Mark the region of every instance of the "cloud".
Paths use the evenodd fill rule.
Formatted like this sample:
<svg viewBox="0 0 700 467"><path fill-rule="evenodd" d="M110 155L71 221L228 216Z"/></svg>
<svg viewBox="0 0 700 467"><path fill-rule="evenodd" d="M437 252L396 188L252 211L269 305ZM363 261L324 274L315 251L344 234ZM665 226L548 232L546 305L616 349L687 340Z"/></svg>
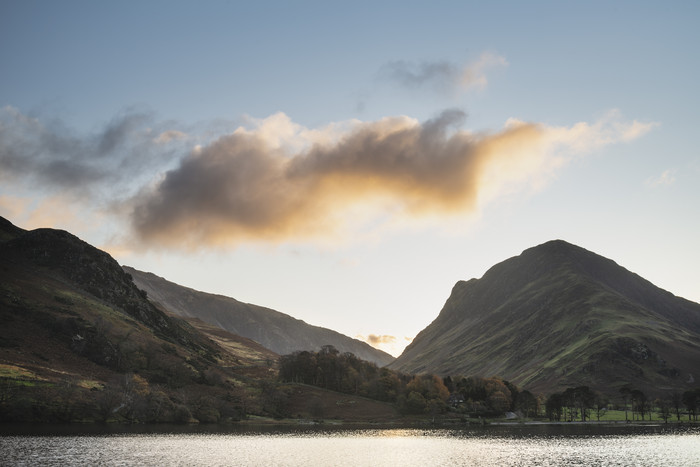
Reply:
<svg viewBox="0 0 700 467"><path fill-rule="evenodd" d="M184 140L188 137L185 133L177 130L168 130L159 134L153 141L158 144L167 144L174 141L179 141Z"/></svg>
<svg viewBox="0 0 700 467"><path fill-rule="evenodd" d="M488 83L486 76L486 71L493 68L504 67L508 66L508 63L504 57L490 53L483 53L477 61L471 64L466 65L460 70L459 85L464 88L477 87L475 88L483 89Z"/></svg>
<svg viewBox="0 0 700 467"><path fill-rule="evenodd" d="M655 177L651 177L646 180L645 183L648 187L655 188L661 186L674 184L676 182L675 173L676 171L672 169L669 169L664 171L661 175Z"/></svg>
<svg viewBox="0 0 700 467"><path fill-rule="evenodd" d="M154 122L152 115L146 112L128 111L117 116L99 131L89 135L77 135L55 118L47 123L23 114L10 106L0 109L0 177L6 184L18 180L32 180L37 190L59 190L63 196L70 194L81 197L104 194L108 187L114 187L121 183L120 190L124 190L125 184L144 174L149 169L162 166L165 157L172 154L155 147L184 133L163 131L156 139L152 134L154 130L148 125Z"/></svg>
<svg viewBox="0 0 700 467"><path fill-rule="evenodd" d="M378 349L382 350L396 357L400 355L406 346L411 343L414 337L407 337L405 336L401 338L391 335L381 334L370 334L366 335L356 335L355 338L363 341Z"/></svg>
<svg viewBox="0 0 700 467"><path fill-rule="evenodd" d="M453 64L446 61L434 62L425 62L418 64L400 60L402 61L393 61L386 64L381 73L398 83L406 87L413 88L421 86L427 83L430 83L439 87L451 85L457 82L457 77L459 73L459 69Z"/></svg>
<svg viewBox="0 0 700 467"><path fill-rule="evenodd" d="M391 335L380 335L370 334L364 338L360 337L371 345L374 346L381 344L392 344L396 342L397 338Z"/></svg>
<svg viewBox="0 0 700 467"><path fill-rule="evenodd" d="M19 198L30 196L76 204L75 211L102 215L116 222L126 222L133 247L190 250L213 247L235 247L245 242L271 243L316 241L341 242L428 220L464 219L500 197L541 189L571 158L611 144L633 140L651 130L656 124L624 120L619 111L613 110L594 123L580 122L565 128L509 118L500 130L475 132L463 129L466 116L461 110L450 109L423 123L405 116L386 117L375 121L352 120L332 123L319 128L305 128L281 112L262 119L244 118L246 124L212 137L206 130L204 138L156 121L150 113L122 112L98 132L79 136L56 120L42 122L8 107L0 110L0 196ZM56 209L35 204L29 208L44 216Z"/></svg>
<svg viewBox="0 0 700 467"><path fill-rule="evenodd" d="M504 57L490 53L484 53L474 62L463 65L459 65L446 61L437 61L416 63L404 61L393 61L384 65L380 71L381 75L407 88L416 88L424 86L430 86L437 90L442 91L464 90L472 88L483 89L488 83L486 73L491 69L509 65Z"/></svg>
<svg viewBox="0 0 700 467"><path fill-rule="evenodd" d="M569 127L556 127L510 119L500 131L475 133L460 129L465 117L461 111L449 110L424 123L402 116L367 122L351 121L312 131L294 123L282 113L257 122L254 128L241 128L191 152L157 182L141 191L131 201L131 222L137 237L146 244L173 248L194 249L210 246L233 246L242 242L277 242L314 239L352 232L352 226L375 218L385 222L404 216L457 215L477 210L480 205L505 194L542 186L573 156L642 135L654 125L623 121L617 111L592 124L582 122Z"/></svg>

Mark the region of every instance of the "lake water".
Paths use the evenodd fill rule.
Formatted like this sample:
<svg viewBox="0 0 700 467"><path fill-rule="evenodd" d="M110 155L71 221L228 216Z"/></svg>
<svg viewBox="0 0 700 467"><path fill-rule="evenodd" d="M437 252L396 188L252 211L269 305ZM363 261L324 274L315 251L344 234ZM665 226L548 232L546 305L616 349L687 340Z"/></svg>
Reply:
<svg viewBox="0 0 700 467"><path fill-rule="evenodd" d="M0 436L0 466L64 466L81 465L125 466L138 465L203 466L247 465L256 466L426 466L451 465L496 466L700 466L700 428L674 428L663 426L518 425L454 429L332 429L268 427L256 428L244 427L226 429L179 427L151 429L147 427L127 428L108 428L113 432L90 432L84 427L57 435L45 433L4 434Z"/></svg>

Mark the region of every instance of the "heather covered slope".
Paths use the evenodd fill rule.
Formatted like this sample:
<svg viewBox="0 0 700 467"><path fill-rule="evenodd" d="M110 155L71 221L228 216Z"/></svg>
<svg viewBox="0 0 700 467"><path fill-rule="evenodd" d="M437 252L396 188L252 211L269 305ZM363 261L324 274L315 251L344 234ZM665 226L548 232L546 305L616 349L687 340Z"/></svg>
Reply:
<svg viewBox="0 0 700 467"><path fill-rule="evenodd" d="M457 283L439 315L389 367L403 372L500 376L522 386L548 392L579 385L586 385L608 391L629 383L638 388L681 389L689 387L700 371L700 305L674 296L605 258L563 241L552 241L528 250L491 268L482 278Z"/></svg>
<svg viewBox="0 0 700 467"><path fill-rule="evenodd" d="M232 298L197 291L168 281L151 273L144 272L125 266L124 270L133 276L135 282L139 287L147 292L150 299L175 315L188 318L196 318L235 334L252 339L279 354L287 354L300 350L318 351L323 345L332 345L342 352L351 352L361 359L373 362L380 366L386 365L395 359L390 355L372 347L366 343L349 337L332 330L307 324L303 321L271 309L240 302Z"/></svg>

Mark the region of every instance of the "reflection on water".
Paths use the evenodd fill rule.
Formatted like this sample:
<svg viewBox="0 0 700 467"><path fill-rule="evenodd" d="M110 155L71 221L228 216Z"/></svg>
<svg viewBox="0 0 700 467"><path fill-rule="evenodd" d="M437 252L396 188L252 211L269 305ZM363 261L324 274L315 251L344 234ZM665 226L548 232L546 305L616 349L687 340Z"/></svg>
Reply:
<svg viewBox="0 0 700 467"><path fill-rule="evenodd" d="M224 432L204 428L199 432L83 434L55 435L7 435L0 437L0 465L183 465L343 466L360 465L396 466L459 465L527 466L531 465L686 466L700 465L700 428L673 429L660 426L637 427L567 426L515 426L457 430L387 429L348 430L269 428L264 429L234 428Z"/></svg>

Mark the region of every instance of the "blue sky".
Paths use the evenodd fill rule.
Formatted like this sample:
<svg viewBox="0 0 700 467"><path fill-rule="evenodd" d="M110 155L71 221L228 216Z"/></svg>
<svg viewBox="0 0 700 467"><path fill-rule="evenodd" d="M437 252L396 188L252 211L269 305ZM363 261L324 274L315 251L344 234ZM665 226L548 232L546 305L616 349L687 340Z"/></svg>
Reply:
<svg viewBox="0 0 700 467"><path fill-rule="evenodd" d="M66 229L111 252L119 261L191 287L274 308L309 322L372 341L395 354L437 315L455 281L480 276L492 265L544 241L559 237L610 258L677 295L699 302L700 156L694 137L699 118L698 2L171 2L0 1L0 214L26 229L47 226Z"/></svg>

